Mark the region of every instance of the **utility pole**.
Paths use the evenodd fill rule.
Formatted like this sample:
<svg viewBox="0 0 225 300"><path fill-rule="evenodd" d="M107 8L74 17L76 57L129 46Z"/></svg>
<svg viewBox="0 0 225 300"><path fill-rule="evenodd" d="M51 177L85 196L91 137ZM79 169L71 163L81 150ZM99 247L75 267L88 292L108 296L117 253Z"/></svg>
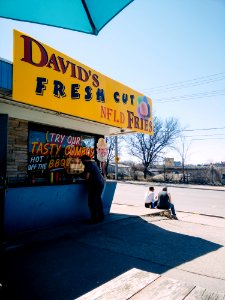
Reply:
<svg viewBox="0 0 225 300"><path fill-rule="evenodd" d="M211 177L211 182L214 186L214 178L215 168L213 164L211 163L210 167Z"/></svg>
<svg viewBox="0 0 225 300"><path fill-rule="evenodd" d="M115 180L119 179L118 178L118 140L116 135L115 137Z"/></svg>

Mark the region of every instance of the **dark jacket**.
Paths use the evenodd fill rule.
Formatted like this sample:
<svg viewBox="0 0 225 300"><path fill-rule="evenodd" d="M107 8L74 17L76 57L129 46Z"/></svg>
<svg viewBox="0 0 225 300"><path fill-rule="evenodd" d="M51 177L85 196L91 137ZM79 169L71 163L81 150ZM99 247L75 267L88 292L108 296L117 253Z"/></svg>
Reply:
<svg viewBox="0 0 225 300"><path fill-rule="evenodd" d="M157 208L166 209L168 209L170 205L170 201L169 196L166 191L161 191L160 193L159 191L158 197Z"/></svg>
<svg viewBox="0 0 225 300"><path fill-rule="evenodd" d="M96 163L97 162L91 161L89 161L85 164L84 173L89 173L90 175L89 179L87 181L89 187L94 187L98 186L103 187L104 185L104 179L99 168Z"/></svg>

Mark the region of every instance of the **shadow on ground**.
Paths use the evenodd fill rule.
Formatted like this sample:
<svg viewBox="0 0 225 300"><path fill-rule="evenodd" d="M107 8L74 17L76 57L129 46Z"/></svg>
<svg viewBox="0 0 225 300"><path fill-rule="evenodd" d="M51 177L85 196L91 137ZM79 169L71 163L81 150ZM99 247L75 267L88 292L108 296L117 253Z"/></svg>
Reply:
<svg viewBox="0 0 225 300"><path fill-rule="evenodd" d="M60 228L55 228L51 237L48 232L48 238L28 241L19 247L4 249L2 255L1 280L3 284L2 295L5 300L11 299L34 300L38 299L45 300L57 299L72 300L84 294L131 269L136 268L160 274L203 255L218 249L222 246L202 239L172 232L163 229L138 217L131 217L111 222L105 222L97 225L71 224L66 232L65 228L60 234Z"/></svg>

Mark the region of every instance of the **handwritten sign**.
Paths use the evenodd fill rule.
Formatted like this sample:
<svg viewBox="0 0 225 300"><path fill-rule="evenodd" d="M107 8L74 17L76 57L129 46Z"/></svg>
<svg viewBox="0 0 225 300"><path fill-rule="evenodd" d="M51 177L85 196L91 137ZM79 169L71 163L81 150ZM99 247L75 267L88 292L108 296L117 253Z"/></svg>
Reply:
<svg viewBox="0 0 225 300"><path fill-rule="evenodd" d="M85 154L93 158L94 156L94 141L93 137L77 135L76 133L70 134L66 134L62 132L55 132L47 130L40 130L31 129L29 132L29 146L28 165L27 169L29 174L30 172L34 173L39 172L44 173L57 170L67 170L71 163L71 159L79 158L81 156ZM78 169L82 169L81 167Z"/></svg>

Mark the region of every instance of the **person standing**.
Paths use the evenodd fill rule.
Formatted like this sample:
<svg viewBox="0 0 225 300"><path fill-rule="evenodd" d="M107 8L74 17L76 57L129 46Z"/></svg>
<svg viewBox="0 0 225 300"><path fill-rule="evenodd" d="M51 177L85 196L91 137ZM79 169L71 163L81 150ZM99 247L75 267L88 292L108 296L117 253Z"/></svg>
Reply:
<svg viewBox="0 0 225 300"><path fill-rule="evenodd" d="M146 191L144 199L145 199L145 207L148 208L153 208L151 209L155 208L155 206L157 202L157 200L155 204L155 202L154 187L150 186L148 191Z"/></svg>
<svg viewBox="0 0 225 300"><path fill-rule="evenodd" d="M167 187L163 187L162 192L161 190L158 194L157 208L162 209L170 209L172 213L172 217L175 219L177 219L177 218L174 205L172 202L172 199L170 193L167 192Z"/></svg>
<svg viewBox="0 0 225 300"><path fill-rule="evenodd" d="M90 157L86 155L84 155L80 157L81 160L84 165L84 177L87 183L88 193L88 204L91 214L91 218L90 223L96 223L100 222L104 220L104 215L102 201L102 194L104 187L105 181L102 175L100 170L95 161L92 161Z"/></svg>

